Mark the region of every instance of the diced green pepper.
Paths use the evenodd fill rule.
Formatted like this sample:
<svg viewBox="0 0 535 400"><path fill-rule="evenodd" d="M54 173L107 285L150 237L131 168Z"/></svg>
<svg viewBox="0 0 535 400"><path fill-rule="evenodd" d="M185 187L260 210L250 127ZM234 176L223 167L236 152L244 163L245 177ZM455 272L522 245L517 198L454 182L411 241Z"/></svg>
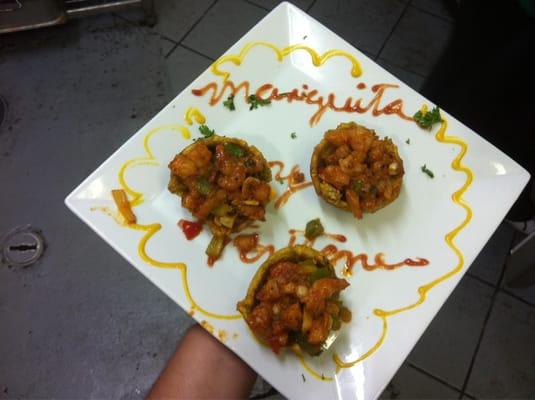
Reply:
<svg viewBox="0 0 535 400"><path fill-rule="evenodd" d="M272 176L271 169L269 168L265 168L265 169L258 173L256 175L257 178L265 182L268 182L272 180Z"/></svg>
<svg viewBox="0 0 535 400"><path fill-rule="evenodd" d="M223 250L225 244L225 240L224 236L216 235L214 235L211 240L206 249L205 254L214 259L220 258L219 257Z"/></svg>
<svg viewBox="0 0 535 400"><path fill-rule="evenodd" d="M318 268L317 271L314 272L310 274L309 278L312 283L320 279L327 278L331 275L330 274L327 268Z"/></svg>
<svg viewBox="0 0 535 400"><path fill-rule="evenodd" d="M310 240L312 240L316 238L324 233L324 228L319 218L307 222L305 230L305 237Z"/></svg>
<svg viewBox="0 0 535 400"><path fill-rule="evenodd" d="M302 271L307 274L310 275L314 273L319 269L312 259L308 259L299 263L300 266Z"/></svg>
<svg viewBox="0 0 535 400"><path fill-rule="evenodd" d="M237 216L235 215L232 216L226 215L219 217L219 220L220 224L228 228L232 228L234 224L235 220Z"/></svg>
<svg viewBox="0 0 535 400"><path fill-rule="evenodd" d="M225 151L230 155L239 158L245 156L245 150L241 147L238 145L234 143L226 143L225 146Z"/></svg>
<svg viewBox="0 0 535 400"><path fill-rule="evenodd" d="M212 214L219 217L227 215L228 213L232 211L232 208L227 204L221 204L212 211Z"/></svg>
<svg viewBox="0 0 535 400"><path fill-rule="evenodd" d="M339 330L341 327L341 322L339 318L337 317L333 317L333 322L332 329L335 330Z"/></svg>
<svg viewBox="0 0 535 400"><path fill-rule="evenodd" d="M208 179L205 177L199 177L197 181L197 191L201 194L205 196L209 194L212 190L212 186Z"/></svg>

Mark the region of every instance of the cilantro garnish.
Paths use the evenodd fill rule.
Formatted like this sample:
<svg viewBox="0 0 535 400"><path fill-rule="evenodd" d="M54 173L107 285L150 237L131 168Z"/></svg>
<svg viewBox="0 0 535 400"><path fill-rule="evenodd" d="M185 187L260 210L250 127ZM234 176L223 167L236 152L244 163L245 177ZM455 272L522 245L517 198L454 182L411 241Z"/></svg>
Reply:
<svg viewBox="0 0 535 400"><path fill-rule="evenodd" d="M230 155L239 158L243 157L245 154L245 150L241 147L238 145L234 143L226 143L224 147L225 147L225 151Z"/></svg>
<svg viewBox="0 0 535 400"><path fill-rule="evenodd" d="M431 178L434 178L434 173L426 167L426 164L425 164L421 167L421 171L426 174Z"/></svg>
<svg viewBox="0 0 535 400"><path fill-rule="evenodd" d="M232 94L231 93L223 103L224 107L228 108L230 111L234 111L235 109L234 99L234 95Z"/></svg>
<svg viewBox="0 0 535 400"><path fill-rule="evenodd" d="M292 132L290 135L290 136L292 139L296 139L297 137L297 136L296 132Z"/></svg>
<svg viewBox="0 0 535 400"><path fill-rule="evenodd" d="M441 122L443 121L440 115L440 111L438 107L434 107L432 110L424 113L420 110L413 115L416 122L422 129L430 130L434 124Z"/></svg>
<svg viewBox="0 0 535 400"><path fill-rule="evenodd" d="M200 125L199 128L200 133L206 138L208 138L214 135L215 133L215 131L208 128L208 126L204 125Z"/></svg>
<svg viewBox="0 0 535 400"><path fill-rule="evenodd" d="M249 110L253 110L258 108L258 106L262 106L271 104L271 100L267 99L262 99L253 94L248 97L248 102L250 106Z"/></svg>

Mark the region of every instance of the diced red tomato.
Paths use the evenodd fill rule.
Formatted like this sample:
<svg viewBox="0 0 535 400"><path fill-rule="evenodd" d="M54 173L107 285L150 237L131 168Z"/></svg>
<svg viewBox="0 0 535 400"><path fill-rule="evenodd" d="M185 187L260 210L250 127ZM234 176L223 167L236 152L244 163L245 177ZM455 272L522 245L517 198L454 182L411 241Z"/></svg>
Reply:
<svg viewBox="0 0 535 400"><path fill-rule="evenodd" d="M202 225L198 222L190 221L182 219L178 222L178 225L182 230L187 240L191 240L198 236L202 229Z"/></svg>

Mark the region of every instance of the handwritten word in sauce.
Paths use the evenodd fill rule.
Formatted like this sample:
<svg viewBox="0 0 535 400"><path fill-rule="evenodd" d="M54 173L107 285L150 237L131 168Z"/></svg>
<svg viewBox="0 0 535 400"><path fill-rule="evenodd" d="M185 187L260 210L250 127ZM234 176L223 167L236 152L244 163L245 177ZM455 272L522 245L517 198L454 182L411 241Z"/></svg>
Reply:
<svg viewBox="0 0 535 400"><path fill-rule="evenodd" d="M408 258L400 262L390 264L385 261L383 253L377 253L374 258L374 263L370 265L368 255L364 253L356 254L349 250L339 250L335 245L331 244L323 248L320 252L324 255L335 265L340 260L345 258L346 261L343 272L344 276L351 276L353 272L353 268L356 263L360 262L363 268L368 271L372 271L377 269L392 270L405 266L414 267L422 267L428 265L429 261L424 258L418 258L414 259Z"/></svg>
<svg viewBox="0 0 535 400"><path fill-rule="evenodd" d="M296 165L293 167L288 175L283 176L282 173L285 167L284 163L281 161L272 161L267 163L270 168L279 167L278 172L276 172L274 176L275 180L280 181L288 181L288 187L284 193L280 197L275 200L275 208L278 209L285 204L293 194L308 187L312 185L312 181L305 181L304 176L301 172L298 165Z"/></svg>
<svg viewBox="0 0 535 400"><path fill-rule="evenodd" d="M400 118L411 121L414 119L403 112L403 100L397 99L383 105L383 96L387 90L399 88L394 84L382 83L371 86L370 90L372 95L371 99L367 100L363 97L356 98L348 97L342 102L336 103L336 96L333 92L325 96L320 94L317 89L309 89L308 85L303 84L301 88L294 88L286 92L282 92L272 84L267 83L260 86L254 93L257 98L272 101L303 102L317 107L316 111L309 120L311 126L316 125L327 110L338 112L357 113L362 114L371 111L373 116L396 114ZM241 91L246 103L251 91L250 84L247 80L236 84L230 79L221 84L214 81L207 84L201 88L192 90L192 94L196 96L203 96L210 91L209 105L214 106L222 99L230 95L238 96ZM362 92L367 88L365 84L360 83L355 87Z"/></svg>
<svg viewBox="0 0 535 400"><path fill-rule="evenodd" d="M313 247L317 238L320 237L325 237L332 240L343 243L347 241L347 239L344 235L340 234L333 234L324 232L317 237L311 240L305 237L304 245ZM291 229L287 232L291 235L288 243L288 247L293 247L297 240L297 235L303 235L304 237L305 231L303 230Z"/></svg>

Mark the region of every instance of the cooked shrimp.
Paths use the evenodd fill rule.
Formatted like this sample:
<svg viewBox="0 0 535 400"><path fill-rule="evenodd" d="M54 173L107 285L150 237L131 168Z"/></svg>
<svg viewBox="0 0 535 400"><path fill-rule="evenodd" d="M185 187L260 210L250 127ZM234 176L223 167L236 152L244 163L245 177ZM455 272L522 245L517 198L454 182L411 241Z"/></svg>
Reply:
<svg viewBox="0 0 535 400"><path fill-rule="evenodd" d="M192 160L182 154L178 154L169 165L170 168L173 174L180 176L178 177L186 178L194 176L197 174L197 168L195 164Z"/></svg>
<svg viewBox="0 0 535 400"><path fill-rule="evenodd" d="M205 144L199 143L190 149L192 150L185 154L188 158L192 160L198 168L203 168L209 165L212 157L212 153Z"/></svg>
<svg viewBox="0 0 535 400"><path fill-rule="evenodd" d="M231 167L227 163L226 169L222 176L220 176L216 183L223 189L229 191L234 191L240 188L244 181L246 176L246 172L244 166L235 164Z"/></svg>
<svg viewBox="0 0 535 400"><path fill-rule="evenodd" d="M313 315L318 315L324 311L326 306L326 300L346 288L349 284L345 279L333 278L325 278L316 280L307 294L305 306L307 310Z"/></svg>
<svg viewBox="0 0 535 400"><path fill-rule="evenodd" d="M349 185L350 180L350 176L344 172L342 170L339 166L329 165L323 169L320 173L320 177L325 181L338 188L342 188L345 186Z"/></svg>

